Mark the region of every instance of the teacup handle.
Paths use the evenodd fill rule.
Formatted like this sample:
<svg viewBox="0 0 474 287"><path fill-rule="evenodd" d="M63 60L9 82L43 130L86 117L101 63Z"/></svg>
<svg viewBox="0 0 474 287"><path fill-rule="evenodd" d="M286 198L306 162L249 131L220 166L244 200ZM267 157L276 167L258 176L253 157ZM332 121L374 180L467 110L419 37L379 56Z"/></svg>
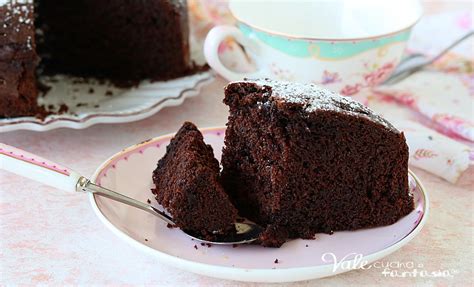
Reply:
<svg viewBox="0 0 474 287"><path fill-rule="evenodd" d="M230 37L236 40L240 44L245 47L246 50L251 51L256 54L258 54L258 48L256 43L246 37L240 30L233 26L221 25L223 26L217 26L210 30L204 42L204 54L207 61L210 66L211 67L224 78L230 81L236 81L241 80L244 78L257 78L262 77L261 71L257 70L256 72L244 73L235 72L225 67L219 59L218 50L219 46L226 38Z"/></svg>

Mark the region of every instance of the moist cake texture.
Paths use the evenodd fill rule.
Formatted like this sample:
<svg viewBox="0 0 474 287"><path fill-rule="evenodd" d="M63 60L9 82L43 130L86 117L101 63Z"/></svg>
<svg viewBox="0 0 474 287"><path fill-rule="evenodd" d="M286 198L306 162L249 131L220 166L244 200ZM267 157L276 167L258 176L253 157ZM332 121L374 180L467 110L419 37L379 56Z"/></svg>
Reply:
<svg viewBox="0 0 474 287"><path fill-rule="evenodd" d="M241 215L268 228L261 236L262 245L278 247L289 238L311 238L318 232L330 233L340 230L352 230L392 224L413 210L413 200L408 191L408 148L403 134L381 117L357 102L311 84L300 84L265 80L248 80L230 83L225 89L224 103L229 106L230 112L226 132L222 160L222 183Z"/></svg>
<svg viewBox="0 0 474 287"><path fill-rule="evenodd" d="M144 1L110 0L105 1L89 0L66 1L62 0L35 0L38 17L36 21L37 28L42 32L38 35L38 50L42 60L41 65L45 73L59 73L90 77L110 79L124 85L144 79L160 80L178 77L190 72L189 35L187 8L186 0L154 0Z"/></svg>
<svg viewBox="0 0 474 287"><path fill-rule="evenodd" d="M153 173L153 181L156 187L152 191L155 195L156 200L170 213L176 225L186 231L190 231L204 238L212 239L215 234L229 234L235 232L234 222L236 222L237 212L221 185L219 177L219 162L214 157L212 147L204 143L202 134L193 123L185 122L167 147L166 155L158 163Z"/></svg>
<svg viewBox="0 0 474 287"><path fill-rule="evenodd" d="M0 0L0 118L5 117L10 117L32 115L38 112L37 101L37 92L35 71L39 59L35 51L35 33L34 24L33 5L31 1L8 1Z"/></svg>

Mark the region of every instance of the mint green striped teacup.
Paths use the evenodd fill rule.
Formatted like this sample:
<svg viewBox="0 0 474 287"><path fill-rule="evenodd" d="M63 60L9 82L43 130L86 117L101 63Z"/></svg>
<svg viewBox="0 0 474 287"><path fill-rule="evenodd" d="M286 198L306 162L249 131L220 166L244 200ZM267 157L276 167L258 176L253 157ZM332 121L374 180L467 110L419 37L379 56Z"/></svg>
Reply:
<svg viewBox="0 0 474 287"><path fill-rule="evenodd" d="M225 78L232 81L244 78L253 78L264 77L301 82L311 82L327 86L346 95L352 95L364 87L376 85L386 79L399 62L413 26L421 16L421 6L417 0L380 1L372 0L361 0L357 1L343 0L328 1L324 0L276 0L272 1L256 0L230 0L229 6L232 13L237 20L236 26L217 26L210 31L205 40L204 53L210 66ZM219 59L218 48L221 43L230 36L244 47L246 52L256 64L257 70L250 73L240 73L227 68Z"/></svg>

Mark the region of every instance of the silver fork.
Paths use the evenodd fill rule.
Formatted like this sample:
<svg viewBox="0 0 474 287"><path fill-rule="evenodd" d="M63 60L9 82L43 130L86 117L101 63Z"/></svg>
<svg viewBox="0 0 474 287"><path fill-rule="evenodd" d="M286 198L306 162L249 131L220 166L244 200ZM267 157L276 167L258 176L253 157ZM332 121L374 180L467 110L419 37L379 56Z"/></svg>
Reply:
<svg viewBox="0 0 474 287"><path fill-rule="evenodd" d="M133 207L140 209L149 213L170 224L175 225L172 218L162 211L150 205L111 190L92 183L89 179L70 169L61 165L14 147L0 143L0 168L15 173L19 175L65 191L88 193L108 198ZM182 231L192 238L202 242L214 244L227 245L249 243L257 240L263 228L254 223L248 222L235 222L236 233L225 235L215 234L214 240L210 241L199 237L199 235L186 231Z"/></svg>
<svg viewBox="0 0 474 287"><path fill-rule="evenodd" d="M404 79L421 70L425 67L431 64L440 58L455 47L473 35L474 35L474 31L470 31L455 41L435 56L429 59L426 55L419 53L415 53L410 55L404 59L402 61L397 67L388 79L387 78L381 85L391 85L399 82Z"/></svg>

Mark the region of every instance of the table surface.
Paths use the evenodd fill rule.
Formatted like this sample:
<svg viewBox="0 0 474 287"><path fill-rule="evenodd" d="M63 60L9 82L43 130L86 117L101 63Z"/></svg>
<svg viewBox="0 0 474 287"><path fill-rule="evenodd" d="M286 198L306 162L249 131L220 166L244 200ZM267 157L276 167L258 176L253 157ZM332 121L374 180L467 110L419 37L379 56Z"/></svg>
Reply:
<svg viewBox="0 0 474 287"><path fill-rule="evenodd" d="M154 258L126 244L109 231L97 218L84 194L70 194L0 171L0 284L46 284L59 285L68 284L99 285L136 284L182 286L194 285L251 286L256 284L220 280L193 274L163 265ZM428 278L423 276L396 278L383 276L381 268L353 271L330 278L294 283L299 286L383 285L388 286L471 286L473 277L473 202L474 170L472 166L455 185L420 170L413 169L424 184L430 196L431 212L426 225L419 235L403 248L379 261L382 266L389 264L397 271L413 271L411 265L420 266L419 271L446 271L453 277ZM159 135L175 132L185 120L192 121L200 127L224 126L227 118L227 107L222 103L224 80L219 79L203 88L199 96L188 99L180 106L166 108L148 119L129 124L99 125L83 130L60 129L42 133L23 131L0 134L0 141L32 152L71 167L89 177L98 166L111 155L125 147ZM432 10L437 11L436 4Z"/></svg>

